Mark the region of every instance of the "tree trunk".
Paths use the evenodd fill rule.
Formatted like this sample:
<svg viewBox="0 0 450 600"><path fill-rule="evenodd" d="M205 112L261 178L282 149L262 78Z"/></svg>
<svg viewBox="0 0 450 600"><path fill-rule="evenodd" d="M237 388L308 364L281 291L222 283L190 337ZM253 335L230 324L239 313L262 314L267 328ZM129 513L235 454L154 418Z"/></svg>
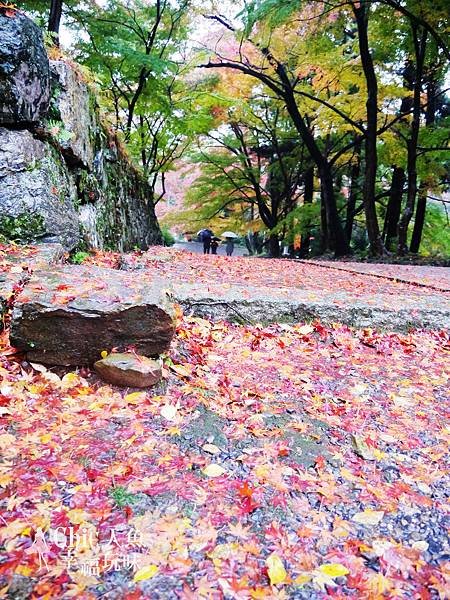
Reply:
<svg viewBox="0 0 450 600"><path fill-rule="evenodd" d="M51 0L50 12L48 24L48 31L54 34L53 36L54 44L59 47L59 37L60 23L62 14L63 0Z"/></svg>
<svg viewBox="0 0 450 600"><path fill-rule="evenodd" d="M407 180L408 186L406 204L398 225L398 253L402 255L406 254L408 250L407 242L408 228L409 224L414 213L415 202L417 193L417 149L420 125L421 107L421 99L423 70L426 48L426 42L428 33L424 28L420 33L420 39L418 39L419 29L416 24L412 24L413 36L415 51L415 77L413 99L413 111L411 127L411 134L407 144Z"/></svg>
<svg viewBox="0 0 450 600"><path fill-rule="evenodd" d="M279 258L280 256L280 248L278 236L277 234L270 234L269 241L269 256L273 258Z"/></svg>
<svg viewBox="0 0 450 600"><path fill-rule="evenodd" d="M315 168L311 167L305 171L304 176L304 204L311 204L313 200L314 186L314 169Z"/></svg>
<svg viewBox="0 0 450 600"><path fill-rule="evenodd" d="M328 240L328 246L333 250L336 257L344 256L350 254L350 248L341 223L337 207L334 190L331 168L328 162L324 160L319 169L319 174L321 182L321 191L326 220L326 232Z"/></svg>
<svg viewBox="0 0 450 600"><path fill-rule="evenodd" d="M413 231L410 246L410 251L413 253L418 253L420 246L425 219L427 200L427 191L425 186L420 186L416 211Z"/></svg>
<svg viewBox="0 0 450 600"><path fill-rule="evenodd" d="M353 4L353 10L356 20L358 31L358 38L361 60L367 87L366 114L367 121L365 135L365 162L363 190L363 199L366 221L367 232L369 240L371 255L380 256L385 252L380 232L376 213L375 196L377 165L377 140L378 86L368 39L368 15L369 6L367 0L361 0L358 5Z"/></svg>
<svg viewBox="0 0 450 600"><path fill-rule="evenodd" d="M361 167L360 156L360 144L358 141L355 146L356 159L351 168L350 179L350 188L346 211L345 232L347 239L351 242L355 214L356 204L359 188L359 180Z"/></svg>
<svg viewBox="0 0 450 600"><path fill-rule="evenodd" d="M398 243L397 237L398 231L398 226L402 208L403 193L406 177L405 168L395 165L393 169L389 199L383 229L383 238L387 250L394 251ZM413 62L407 57L403 70L403 87L411 92L414 88L414 83L415 71ZM402 98L400 109L400 115L406 115L410 113L413 104L411 96L409 95ZM401 120L407 127L407 120Z"/></svg>
<svg viewBox="0 0 450 600"><path fill-rule="evenodd" d="M321 194L320 217L320 253L324 253L328 250L332 248L329 240L328 228L327 223L327 214L325 202L323 192L322 185L321 188Z"/></svg>
<svg viewBox="0 0 450 600"><path fill-rule="evenodd" d="M403 168L395 166L393 170L390 192L388 204L385 218L383 234L384 239L387 250L393 250L397 234L399 218L400 218L403 193L403 190L405 182L405 172Z"/></svg>
<svg viewBox="0 0 450 600"><path fill-rule="evenodd" d="M292 88L286 89L286 85L290 84L289 80L285 74L279 72L279 76L285 84L285 90L284 98L287 110L291 117L296 128L303 140L318 170L319 177L321 181L321 190L323 206L326 213L327 236L329 241L329 245L334 251L337 257L350 254L350 248L338 213L334 189L331 165L327 159L322 153L313 135L307 126L297 106Z"/></svg>
<svg viewBox="0 0 450 600"><path fill-rule="evenodd" d="M425 219L427 199L427 185L425 181L419 186L418 199L413 232L410 247L410 251L413 253L418 253L420 247ZM432 77L427 84L427 104L425 112L425 122L426 126L430 126L434 124L436 115L437 105L436 101L438 88L434 79Z"/></svg>

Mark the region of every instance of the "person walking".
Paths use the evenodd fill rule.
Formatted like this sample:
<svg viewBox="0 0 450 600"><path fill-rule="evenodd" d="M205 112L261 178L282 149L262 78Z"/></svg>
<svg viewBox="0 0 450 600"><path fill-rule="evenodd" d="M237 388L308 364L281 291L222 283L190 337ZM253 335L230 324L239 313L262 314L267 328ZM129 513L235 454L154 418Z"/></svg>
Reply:
<svg viewBox="0 0 450 600"><path fill-rule="evenodd" d="M202 234L203 248L203 253L206 254L210 254L211 245L212 237L212 233L209 229L205 229Z"/></svg>
<svg viewBox="0 0 450 600"><path fill-rule="evenodd" d="M232 256L234 248L234 239L232 238L226 238L226 255L228 256Z"/></svg>
<svg viewBox="0 0 450 600"><path fill-rule="evenodd" d="M221 241L217 239L219 238L213 237L211 241L210 248L211 246L211 252L213 255L217 255L217 250L219 245L219 241Z"/></svg>

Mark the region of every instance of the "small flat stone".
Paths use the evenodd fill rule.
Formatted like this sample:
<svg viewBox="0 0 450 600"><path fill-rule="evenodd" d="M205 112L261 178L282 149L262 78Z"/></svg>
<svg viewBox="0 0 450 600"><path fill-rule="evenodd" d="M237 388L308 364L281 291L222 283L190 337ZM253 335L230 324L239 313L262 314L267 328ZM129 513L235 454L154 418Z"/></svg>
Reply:
<svg viewBox="0 0 450 600"><path fill-rule="evenodd" d="M112 353L105 358L96 362L94 367L98 375L105 381L114 385L125 387L134 387L143 388L155 385L162 378L162 370L160 364L155 360L132 353Z"/></svg>

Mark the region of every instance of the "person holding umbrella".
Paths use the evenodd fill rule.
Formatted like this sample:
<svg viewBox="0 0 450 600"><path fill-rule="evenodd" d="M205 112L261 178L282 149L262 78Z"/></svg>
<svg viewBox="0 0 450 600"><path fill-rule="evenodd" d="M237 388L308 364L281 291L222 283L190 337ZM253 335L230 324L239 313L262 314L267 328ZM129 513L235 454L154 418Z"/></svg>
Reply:
<svg viewBox="0 0 450 600"><path fill-rule="evenodd" d="M204 254L208 254L210 253L211 245L211 241L213 236L213 232L210 229L206 228L206 229L199 230L198 235L203 243L203 252Z"/></svg>
<svg viewBox="0 0 450 600"><path fill-rule="evenodd" d="M230 231L225 231L221 236L225 238L226 244L226 254L227 256L231 256L233 254L234 246L235 239L239 237L234 233Z"/></svg>

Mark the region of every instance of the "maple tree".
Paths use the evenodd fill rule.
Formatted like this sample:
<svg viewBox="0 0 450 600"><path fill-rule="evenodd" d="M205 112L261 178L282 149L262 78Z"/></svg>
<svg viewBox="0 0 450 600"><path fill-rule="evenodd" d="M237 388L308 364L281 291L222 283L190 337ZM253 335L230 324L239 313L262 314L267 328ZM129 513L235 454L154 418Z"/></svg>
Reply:
<svg viewBox="0 0 450 600"><path fill-rule="evenodd" d="M228 118L226 125L212 131L199 142L197 151L190 160L201 166L202 172L187 195L188 203L195 209L191 216L198 221L207 222L214 226L213 217L226 213L229 219L229 211L239 208L245 213L241 223L251 230L262 225L270 231L268 251L273 258L281 255L278 234L289 215L297 204L304 191L305 149L293 141L291 129L278 108L258 99L233 112L233 116ZM182 212L175 217L178 222L185 222L190 213ZM205 197L210 199L205 203Z"/></svg>
<svg viewBox="0 0 450 600"><path fill-rule="evenodd" d="M408 225L414 211L417 189L418 133L422 126L423 103L420 95L424 82L424 66L427 49L426 38L432 40L430 78L434 67L448 57L448 49L441 34L443 9L440 5L428 7L424 17L413 3L407 7L393 2L376 2L369 12L369 3L339 3L333 4L281 2L263 1L249 3L243 12L244 32L239 31L217 14L211 17L246 41L239 54L212 53L212 58L204 67L214 69L232 69L258 80L283 103L317 167L322 186L322 199L327 219L321 226L327 238L326 226L331 227L329 244L334 247L333 235L337 235L339 242L338 254L346 251L344 237L351 237L351 216L354 212L355 194L350 195L347 225L343 236L338 215L333 182L344 173L342 162L353 148L355 157L350 157L353 181L361 175L360 194L365 214L365 223L372 253L380 255L384 252L377 203L386 193L377 191L379 153L398 121L408 122L410 113L413 117L412 138L404 137L409 161L406 167L407 196L402 218L390 207L389 227L399 238L399 253L405 250ZM409 72L412 83L413 98L408 107L403 103L398 115L391 109L401 98L388 77L395 79L395 52L401 43L405 59L415 65ZM392 26L387 47L391 54L386 51L386 38L378 27L386 23L395 8L404 19L399 27ZM424 212L423 199L417 217L416 233L413 248L417 251ZM446 151L444 145L427 148L426 152ZM430 102L441 96L435 88ZM246 53L248 44L259 52ZM393 184L399 189L398 177L393 177ZM403 192L391 195L401 201ZM382 103L387 108L383 116ZM365 114L360 108L366 105Z"/></svg>
<svg viewBox="0 0 450 600"><path fill-rule="evenodd" d="M70 0L63 4L63 19L73 35L72 56L91 69L92 77L101 87L100 101L116 133L125 142L133 159L148 180L155 202L180 192L166 186L170 171L190 161L196 147L206 151L205 134L221 138L226 130L233 136L233 123L239 123L248 138L254 136L256 123L248 116L258 111L257 103L265 103L273 113L279 110L282 127L268 145L285 149L288 129L290 150L281 154L288 161L298 159L299 183L291 198L269 216L260 197L232 210L230 225L243 231L258 225L272 238L271 255L277 255L276 236L288 244L300 233L304 242L302 252L308 254L307 242L311 236L320 239L315 252L333 251L338 256L354 251L380 256L386 253L431 252L427 244L429 228L436 230L435 206L448 186L448 97L445 85L448 75L448 33L445 29L446 1L382 0L375 2L338 2L259 0L226 8L239 13L234 21L224 16L215 3L183 1L131 2L74 3ZM230 178L218 177L214 191L210 185L198 210L197 222L218 209L219 198L230 192ZM23 2L23 7L48 19L50 2ZM246 205L250 204L258 221L248 227ZM191 228L192 204L186 214L185 230ZM183 192L189 204L195 194L187 185ZM444 229L440 253L448 245L448 235ZM266 152L263 163L271 160Z"/></svg>

